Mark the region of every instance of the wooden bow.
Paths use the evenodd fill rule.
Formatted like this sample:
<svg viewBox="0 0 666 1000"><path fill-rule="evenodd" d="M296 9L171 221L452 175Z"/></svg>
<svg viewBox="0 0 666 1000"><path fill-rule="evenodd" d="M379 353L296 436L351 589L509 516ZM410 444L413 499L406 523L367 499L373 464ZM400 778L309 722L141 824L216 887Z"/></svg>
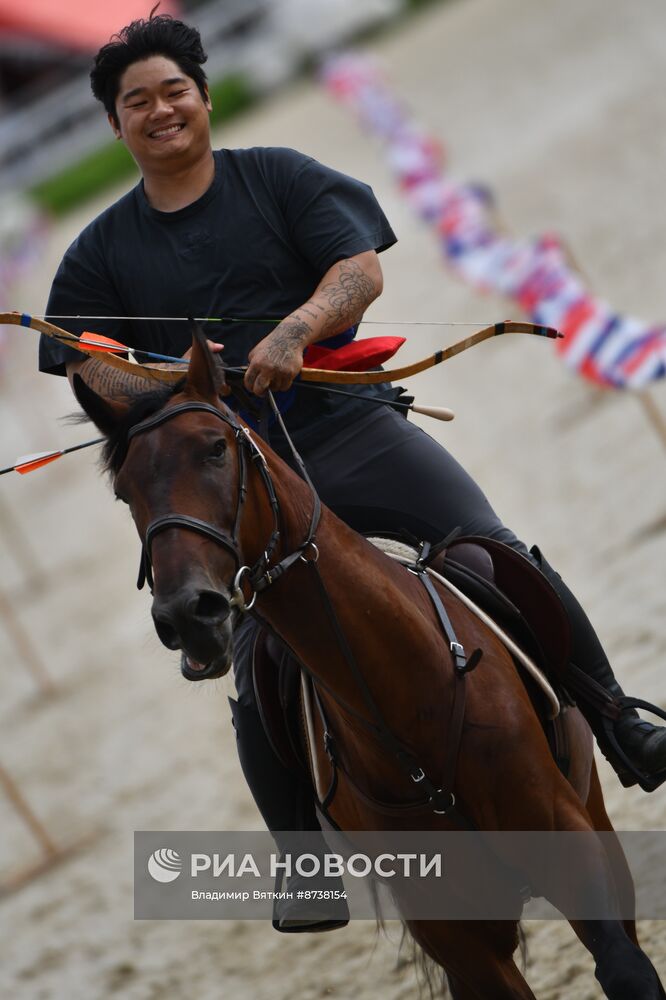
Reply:
<svg viewBox="0 0 666 1000"><path fill-rule="evenodd" d="M553 338L564 336L553 328L520 321L506 321L491 325L425 358L407 365L382 371L357 372L349 371L330 371L325 369L303 368L299 377L304 381L344 384L372 384L404 379L429 369L490 338L507 333L521 333ZM148 364L138 364L109 352L93 348L81 343L78 337L44 320L16 312L0 313L0 323L29 327L89 356L101 357L109 365L139 377L173 384L183 378L184 369L164 368Z"/></svg>
<svg viewBox="0 0 666 1000"><path fill-rule="evenodd" d="M136 377L143 377L149 380L174 383L182 378L185 370L163 369L148 365L142 365L118 356L108 351L102 351L81 343L77 336L56 326L45 320L16 312L0 313L0 325L4 324L15 325L33 329L85 355L103 359L106 363L122 371L126 371Z"/></svg>

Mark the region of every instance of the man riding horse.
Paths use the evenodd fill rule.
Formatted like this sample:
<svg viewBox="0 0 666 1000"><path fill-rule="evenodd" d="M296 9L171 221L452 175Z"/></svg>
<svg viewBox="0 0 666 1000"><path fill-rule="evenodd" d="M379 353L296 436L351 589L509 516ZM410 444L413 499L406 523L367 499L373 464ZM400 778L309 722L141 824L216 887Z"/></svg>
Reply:
<svg viewBox="0 0 666 1000"><path fill-rule="evenodd" d="M572 627L572 662L614 699L623 695L597 635L575 596L536 550L531 551L499 520L480 488L443 447L388 406L370 406L359 394L395 399L400 393L389 385L350 387L350 397L298 390L305 348L316 343L334 349L352 340L365 310L382 291L382 274L377 254L395 243L395 237L370 188L294 150L281 148L211 149L209 117L211 106L203 65L206 59L197 30L167 16L152 16L125 28L98 52L91 75L93 94L104 104L114 136L126 145L143 175L139 184L89 224L66 252L53 283L47 313L54 316L130 317L98 320L95 329L135 348L171 355L184 355L190 343L188 323L131 317L232 317L243 321L225 326L224 343L210 343L229 366L247 365L243 387L259 402L271 389L322 500L349 525L361 532L405 533L435 543L455 529L503 542L539 567L561 599ZM234 636L234 666L238 700L232 703L239 755L244 773L269 830L318 830L312 795L276 756L266 736L255 702L251 662L258 625L246 615ZM632 769L619 764L603 740L597 706L581 704L624 784L654 789L666 778L666 729L641 720L633 709L618 713L614 735ZM72 378L76 372L93 390L112 401L142 394L147 382L42 337L39 369ZM260 424L274 449L290 460L275 426ZM81 334L90 322L60 319L69 332ZM197 667L183 654L183 673L194 680ZM281 929L291 922L286 906ZM228 396L232 409L242 405Z"/></svg>

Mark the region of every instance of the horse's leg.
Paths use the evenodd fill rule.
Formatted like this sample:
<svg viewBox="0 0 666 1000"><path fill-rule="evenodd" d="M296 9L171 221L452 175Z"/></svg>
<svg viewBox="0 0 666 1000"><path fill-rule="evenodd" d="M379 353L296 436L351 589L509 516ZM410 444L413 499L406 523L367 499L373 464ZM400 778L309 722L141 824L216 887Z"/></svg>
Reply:
<svg viewBox="0 0 666 1000"><path fill-rule="evenodd" d="M648 958L628 935L621 918L615 881L608 856L601 840L592 836L588 818L581 810L580 802L568 787L557 796L554 814L556 831L589 834L578 842L568 858L567 878L562 878L561 865L548 866L548 871L541 873L543 880L538 890L569 919L574 930L595 960L595 974L608 1000L627 1000L634 997L644 1000L662 1000L664 993L655 970ZM596 910L604 915L603 919L577 919L575 915L582 901L592 901Z"/></svg>
<svg viewBox="0 0 666 1000"><path fill-rule="evenodd" d="M517 921L407 921L407 925L415 940L431 958L444 968L448 976L454 1000L536 1000L534 995L513 960L513 954L518 944Z"/></svg>
<svg viewBox="0 0 666 1000"><path fill-rule="evenodd" d="M620 843L612 837L604 837L604 844L609 855L615 880L624 902L623 913L630 903L633 911L634 897L633 879ZM613 832L613 828L606 811L596 765L593 764L588 800L586 806L596 830ZM583 943L587 946L587 940L594 931L584 922L572 921L572 926ZM631 942L638 948L639 944L634 919L623 919L623 927ZM659 991L656 995L662 998L666 997L663 987L659 982ZM656 971L653 978L658 981Z"/></svg>
<svg viewBox="0 0 666 1000"><path fill-rule="evenodd" d="M595 960L595 975L601 986L605 996L611 1000L624 1000L635 997L641 1000L664 1000L666 993L651 962L640 948L629 939L621 921L578 921L570 921L576 933Z"/></svg>
<svg viewBox="0 0 666 1000"><path fill-rule="evenodd" d="M626 913L630 909L633 914L635 907L635 897L633 879L620 843L613 837L604 837L604 844L610 860L619 895L622 900L622 912ZM595 830L614 834L614 829L606 810L596 764L592 762L589 792L586 807L594 826ZM639 945L634 918L625 918L623 922L625 930L634 944Z"/></svg>

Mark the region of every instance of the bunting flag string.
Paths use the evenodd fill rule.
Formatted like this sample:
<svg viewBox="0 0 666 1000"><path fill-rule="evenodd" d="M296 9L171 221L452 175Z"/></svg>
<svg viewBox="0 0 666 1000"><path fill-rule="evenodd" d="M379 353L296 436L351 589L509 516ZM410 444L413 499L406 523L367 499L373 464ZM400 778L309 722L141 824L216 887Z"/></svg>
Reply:
<svg viewBox="0 0 666 1000"><path fill-rule="evenodd" d="M378 67L366 55L346 54L330 59L322 69L323 82L329 92L357 113L365 130L374 133L385 143L388 159L404 193L414 210L437 231L448 263L458 275L477 290L496 292L516 302L536 324L555 327L565 335L556 347L567 366L598 385L642 390L651 382L666 375L666 324L652 325L620 313L590 291L570 259L566 245L552 233L532 239L515 239L501 230L494 217L492 197L485 187L458 182L447 174L443 146L415 122L387 86Z"/></svg>

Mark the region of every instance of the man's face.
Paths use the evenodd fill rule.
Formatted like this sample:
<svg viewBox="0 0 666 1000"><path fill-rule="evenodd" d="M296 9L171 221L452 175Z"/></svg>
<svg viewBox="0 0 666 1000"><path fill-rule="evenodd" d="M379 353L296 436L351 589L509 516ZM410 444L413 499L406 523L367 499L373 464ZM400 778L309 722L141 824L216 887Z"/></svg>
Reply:
<svg viewBox="0 0 666 1000"><path fill-rule="evenodd" d="M153 56L129 66L121 76L116 106L117 123L109 116L114 133L123 140L142 171L184 164L201 156L210 146L209 115L211 105L208 98L204 101L194 81L183 73L178 65L164 56Z"/></svg>

